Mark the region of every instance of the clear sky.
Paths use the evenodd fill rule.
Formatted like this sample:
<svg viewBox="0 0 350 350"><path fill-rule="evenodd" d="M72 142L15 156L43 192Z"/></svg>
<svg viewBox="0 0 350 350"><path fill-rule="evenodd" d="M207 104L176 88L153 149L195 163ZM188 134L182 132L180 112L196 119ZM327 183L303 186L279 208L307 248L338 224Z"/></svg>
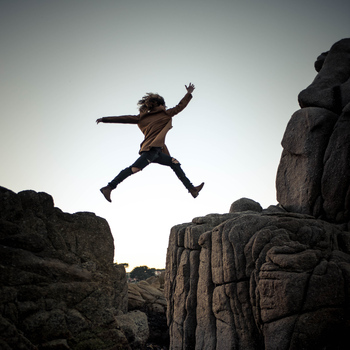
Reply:
<svg viewBox="0 0 350 350"><path fill-rule="evenodd" d="M66 212L90 211L108 220L115 242L115 261L130 264L129 271L140 264L164 269L169 233L172 226L212 213L227 213L232 202L242 197L254 198L264 208L276 204L275 177L282 149L280 143L288 120L298 108L297 94L310 84L316 75L313 64L319 54L328 50L337 41L350 35L350 1L270 0L141 0L0 0L0 130L1 162L0 185L17 192L29 189L51 193L57 207ZM167 145L172 155L180 161L185 172L195 185L205 182L205 186L197 199L193 199L170 168L154 164L126 180L112 194L112 204L107 202L98 190L136 160L143 137L136 125L95 124L98 117L138 113L136 102L147 92L156 92L164 96L168 107L174 107L186 92L184 84L195 83L194 97L186 109L173 119L173 128L167 136Z"/></svg>

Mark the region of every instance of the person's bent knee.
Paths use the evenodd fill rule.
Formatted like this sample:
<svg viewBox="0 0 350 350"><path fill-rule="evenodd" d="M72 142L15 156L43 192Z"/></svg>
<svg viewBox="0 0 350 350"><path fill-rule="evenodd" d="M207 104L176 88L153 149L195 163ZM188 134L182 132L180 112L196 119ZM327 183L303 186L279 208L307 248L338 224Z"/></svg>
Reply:
<svg viewBox="0 0 350 350"><path fill-rule="evenodd" d="M142 169L135 167L131 167L131 169L132 173L136 173L140 171Z"/></svg>

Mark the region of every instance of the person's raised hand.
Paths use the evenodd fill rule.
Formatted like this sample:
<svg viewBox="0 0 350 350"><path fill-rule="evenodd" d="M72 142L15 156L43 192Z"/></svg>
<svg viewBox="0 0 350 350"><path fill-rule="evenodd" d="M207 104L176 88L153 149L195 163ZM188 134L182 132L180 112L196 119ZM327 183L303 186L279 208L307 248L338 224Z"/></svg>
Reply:
<svg viewBox="0 0 350 350"><path fill-rule="evenodd" d="M186 85L185 85L187 92L191 94L194 90L195 88L195 86L191 83L190 82L188 86Z"/></svg>

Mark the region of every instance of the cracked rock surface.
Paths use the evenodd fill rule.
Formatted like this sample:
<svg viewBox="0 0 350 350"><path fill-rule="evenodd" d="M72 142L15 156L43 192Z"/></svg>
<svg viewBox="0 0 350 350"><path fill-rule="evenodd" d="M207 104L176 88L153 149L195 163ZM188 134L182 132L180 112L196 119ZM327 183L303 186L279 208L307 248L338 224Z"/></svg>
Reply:
<svg viewBox="0 0 350 350"><path fill-rule="evenodd" d="M0 349L13 350L23 349L54 350L68 349L77 350L95 350L140 349L148 338L148 327L146 314L139 311L127 312L127 285L124 267L113 263L114 249L113 239L107 221L90 212L67 214L54 207L52 196L42 192L24 191L17 194L0 186Z"/></svg>
<svg viewBox="0 0 350 350"><path fill-rule="evenodd" d="M318 73L313 82L299 94L298 98L301 109L295 112L289 121L282 140L283 150L276 178L277 200L287 210L311 215L324 220L346 225L349 231L350 213L350 74L350 38L341 40L333 45L328 52L321 55L315 63Z"/></svg>
<svg viewBox="0 0 350 350"><path fill-rule="evenodd" d="M192 223L175 226L171 233L167 258L166 296L168 300L168 315L171 349L235 349L239 350L274 349L329 349L347 349L350 343L350 311L349 307L350 273L350 235L332 224L305 215L265 210L259 213L250 211L221 215L222 223L218 224L221 218L217 214L194 219ZM198 246L190 243L194 240L198 240Z"/></svg>

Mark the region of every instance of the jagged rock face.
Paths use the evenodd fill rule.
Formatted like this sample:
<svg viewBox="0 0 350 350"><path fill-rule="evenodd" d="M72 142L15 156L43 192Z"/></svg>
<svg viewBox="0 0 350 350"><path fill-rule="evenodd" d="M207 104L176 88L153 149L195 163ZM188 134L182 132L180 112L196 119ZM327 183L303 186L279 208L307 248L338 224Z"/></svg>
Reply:
<svg viewBox="0 0 350 350"><path fill-rule="evenodd" d="M166 281L165 291L168 302L168 320L170 336L170 349L218 349L254 350L348 349L350 342L350 235L333 225L306 215L282 212L280 208L271 208L260 212L244 212L195 218L193 222L175 226L171 232L167 256Z"/></svg>
<svg viewBox="0 0 350 350"><path fill-rule="evenodd" d="M127 285L124 267L113 264L114 248L112 236L107 221L91 213L66 214L54 206L52 197L45 193L37 193L33 191L24 191L17 194L4 188L0 187L0 323L0 349L87 349L136 349L146 342L148 335L147 316L139 311L127 314Z"/></svg>
<svg viewBox="0 0 350 350"><path fill-rule="evenodd" d="M350 39L343 39L332 46L330 51L321 55L315 65L319 72L311 85L301 92L298 97L299 103L302 108L293 115L286 129L282 142L283 150L276 178L277 200L288 211L308 214L334 223L348 224L350 220L350 81Z"/></svg>

